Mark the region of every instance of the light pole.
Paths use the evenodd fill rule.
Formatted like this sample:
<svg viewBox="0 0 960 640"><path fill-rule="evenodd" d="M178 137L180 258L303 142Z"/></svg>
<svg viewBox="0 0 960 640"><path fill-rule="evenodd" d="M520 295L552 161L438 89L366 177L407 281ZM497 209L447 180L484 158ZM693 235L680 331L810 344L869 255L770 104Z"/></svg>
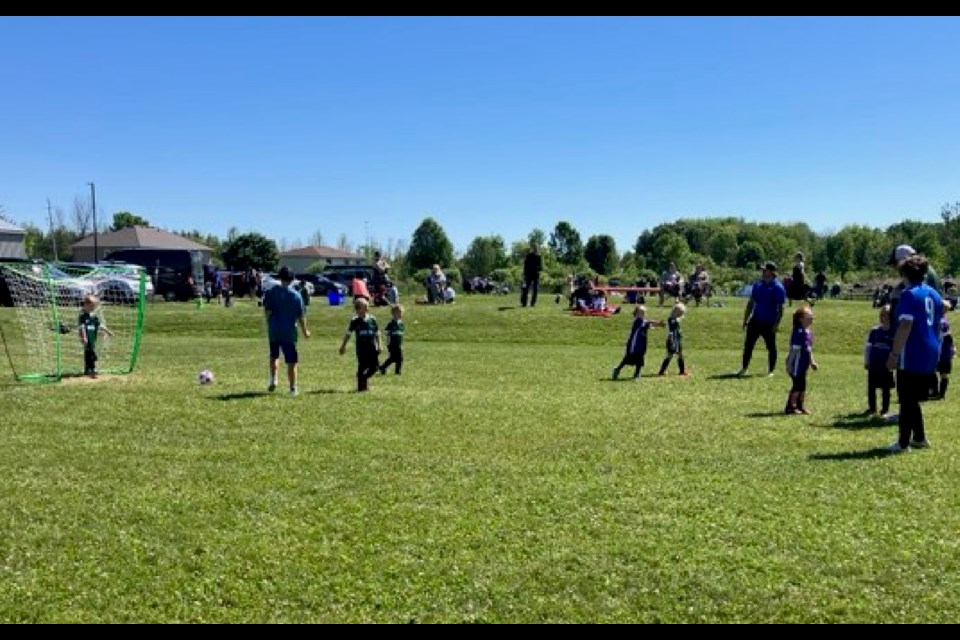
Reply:
<svg viewBox="0 0 960 640"><path fill-rule="evenodd" d="M97 265L99 263L98 240L97 217L96 208L96 203L95 184L92 182L88 182L91 190L91 201L93 222L94 244L94 261Z"/></svg>

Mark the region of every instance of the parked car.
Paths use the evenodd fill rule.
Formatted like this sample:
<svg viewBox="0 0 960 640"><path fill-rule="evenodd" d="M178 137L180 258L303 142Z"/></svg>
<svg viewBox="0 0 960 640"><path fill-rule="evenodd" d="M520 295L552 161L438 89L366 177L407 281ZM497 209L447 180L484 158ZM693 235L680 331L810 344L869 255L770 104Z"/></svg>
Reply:
<svg viewBox="0 0 960 640"><path fill-rule="evenodd" d="M353 266L351 267L345 267L331 268L323 271L321 275L334 282L345 285L348 289L354 279L360 279L370 283L373 278L373 267Z"/></svg>
<svg viewBox="0 0 960 640"><path fill-rule="evenodd" d="M202 293L203 275L203 254L198 250L137 248L111 252L107 257L110 260L139 265L148 269L155 286L155 293L168 301L180 300L185 301L198 297Z"/></svg>
<svg viewBox="0 0 960 640"><path fill-rule="evenodd" d="M261 281L262 290L265 292L271 288L280 284L280 281L277 274L264 274ZM314 295L315 290L313 284L309 282L303 282L300 280L295 278L291 283L294 288L299 290L301 286L307 286L307 291L310 296Z"/></svg>
<svg viewBox="0 0 960 640"><path fill-rule="evenodd" d="M302 274L294 274L297 279L313 284L313 295L327 296L330 291L336 291L345 297L350 289L344 284L335 282L327 277L319 274L300 273Z"/></svg>
<svg viewBox="0 0 960 640"><path fill-rule="evenodd" d="M70 276L53 265L48 265L39 260L4 260L3 262L11 271L15 271L21 279L21 291L16 294L10 287L9 277L4 276L2 285L0 285L0 297L5 306L13 306L15 294L19 296L22 304L29 306L41 306L49 303L51 290L59 307L79 306L86 295L97 293L93 284ZM49 275L49 286L45 274Z"/></svg>
<svg viewBox="0 0 960 640"><path fill-rule="evenodd" d="M94 263L56 263L57 267L71 276L91 281L94 285L97 294L106 302L114 301L127 303L135 301L138 296L141 276L145 273L145 296L150 297L156 292L154 285L145 267L135 264L113 261L104 261L98 264Z"/></svg>

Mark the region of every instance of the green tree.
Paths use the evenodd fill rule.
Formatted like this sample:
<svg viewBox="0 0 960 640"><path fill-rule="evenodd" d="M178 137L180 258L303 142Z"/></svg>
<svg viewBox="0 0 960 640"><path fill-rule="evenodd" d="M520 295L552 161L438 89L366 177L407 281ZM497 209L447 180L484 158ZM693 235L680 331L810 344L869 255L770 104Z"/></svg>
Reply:
<svg viewBox="0 0 960 640"><path fill-rule="evenodd" d="M547 237L545 231L538 228L534 228L528 236L528 244L535 244L541 248L545 246L546 241Z"/></svg>
<svg viewBox="0 0 960 640"><path fill-rule="evenodd" d="M839 234L839 233L827 239L826 248L827 258L831 269L839 273L842 279L853 267L854 249L853 239L850 234Z"/></svg>
<svg viewBox="0 0 960 640"><path fill-rule="evenodd" d="M225 247L222 253L225 265L232 270L243 271L250 268L271 271L275 269L279 260L279 252L276 242L258 233L248 233L237 237Z"/></svg>
<svg viewBox="0 0 960 640"><path fill-rule="evenodd" d="M570 223L562 221L557 224L548 241L548 246L560 263L567 265L575 265L581 261L583 256L583 246L580 234Z"/></svg>
<svg viewBox="0 0 960 640"><path fill-rule="evenodd" d="M473 240L461 261L464 273L469 277L478 276L487 276L498 268L504 267L508 264L504 239L498 235L483 237L478 237Z"/></svg>
<svg viewBox="0 0 960 640"><path fill-rule="evenodd" d="M113 231L117 231L124 228L134 226L149 227L150 223L145 218L126 211L122 211L120 212L116 212L113 216L113 223L109 230Z"/></svg>
<svg viewBox="0 0 960 640"><path fill-rule="evenodd" d="M608 235L596 235L589 238L584 249L584 256L591 269L602 275L611 275L617 267L618 258L614 239Z"/></svg>
<svg viewBox="0 0 960 640"><path fill-rule="evenodd" d="M716 264L726 266L732 266L736 264L737 254L739 247L736 234L732 229L724 228L712 235L706 243L706 253Z"/></svg>
<svg viewBox="0 0 960 640"><path fill-rule="evenodd" d="M425 218L414 232L407 255L407 269L410 274L418 270L430 268L434 264L438 264L445 268L451 266L454 260L454 253L452 244L440 224L432 218Z"/></svg>
<svg viewBox="0 0 960 640"><path fill-rule="evenodd" d="M752 240L748 240L740 244L737 254L736 263L737 268L754 269L759 268L765 259L763 247L759 243Z"/></svg>

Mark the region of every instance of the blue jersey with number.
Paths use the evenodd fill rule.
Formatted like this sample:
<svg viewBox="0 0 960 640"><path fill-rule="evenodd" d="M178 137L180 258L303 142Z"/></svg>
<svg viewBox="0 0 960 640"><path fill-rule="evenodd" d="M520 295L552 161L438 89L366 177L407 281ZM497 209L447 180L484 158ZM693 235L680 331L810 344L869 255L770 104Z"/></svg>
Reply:
<svg viewBox="0 0 960 640"><path fill-rule="evenodd" d="M778 278L773 278L769 281L757 280L753 285L751 296L753 303L752 318L756 323L773 324L780 321L781 309L786 300L786 291Z"/></svg>
<svg viewBox="0 0 960 640"><path fill-rule="evenodd" d="M910 319L912 323L909 336L900 356L899 368L905 371L928 374L935 372L940 354L940 326L943 313L942 299L938 293L926 284L921 283L910 287L903 291L897 308L898 322Z"/></svg>

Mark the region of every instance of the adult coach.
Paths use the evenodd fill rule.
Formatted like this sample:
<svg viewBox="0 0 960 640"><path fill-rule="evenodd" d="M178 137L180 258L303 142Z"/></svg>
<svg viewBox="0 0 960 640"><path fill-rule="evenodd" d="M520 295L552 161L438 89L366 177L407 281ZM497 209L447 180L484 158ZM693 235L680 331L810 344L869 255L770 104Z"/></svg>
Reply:
<svg viewBox="0 0 960 640"><path fill-rule="evenodd" d="M538 294L540 276L543 266L542 257L539 253L539 249L537 243L531 243L528 253L524 260L524 280L521 290L521 306L526 308L529 294L530 306L534 307L536 303Z"/></svg>
<svg viewBox="0 0 960 640"><path fill-rule="evenodd" d="M928 274L929 266L926 259L918 255L913 255L905 260L899 268L905 284L897 306L896 327L892 349L887 364L888 369L897 371L897 387L900 406L899 421L899 439L887 449L894 454L908 451L910 447L925 448L929 446L926 437L922 411L920 403L927 398L930 377L936 370L940 352L940 322L943 316L943 305L941 295L924 281Z"/></svg>
<svg viewBox="0 0 960 640"><path fill-rule="evenodd" d="M297 331L298 325L306 339L311 336L306 324L304 304L300 295L291 285L294 278L290 268L285 266L279 270L280 285L276 285L267 290L264 295L263 304L268 326L270 379L267 391L273 392L277 389L279 368L279 357L282 350L287 367L290 396L298 396L298 370Z"/></svg>
<svg viewBox="0 0 960 640"><path fill-rule="evenodd" d="M743 376L747 373L757 339L763 337L768 353L768 376L772 376L776 368L777 358L776 334L781 320L786 297L785 288L777 276L777 264L768 261L763 267L761 278L754 282L749 300L744 313L743 328L746 332L741 368L737 375Z"/></svg>

